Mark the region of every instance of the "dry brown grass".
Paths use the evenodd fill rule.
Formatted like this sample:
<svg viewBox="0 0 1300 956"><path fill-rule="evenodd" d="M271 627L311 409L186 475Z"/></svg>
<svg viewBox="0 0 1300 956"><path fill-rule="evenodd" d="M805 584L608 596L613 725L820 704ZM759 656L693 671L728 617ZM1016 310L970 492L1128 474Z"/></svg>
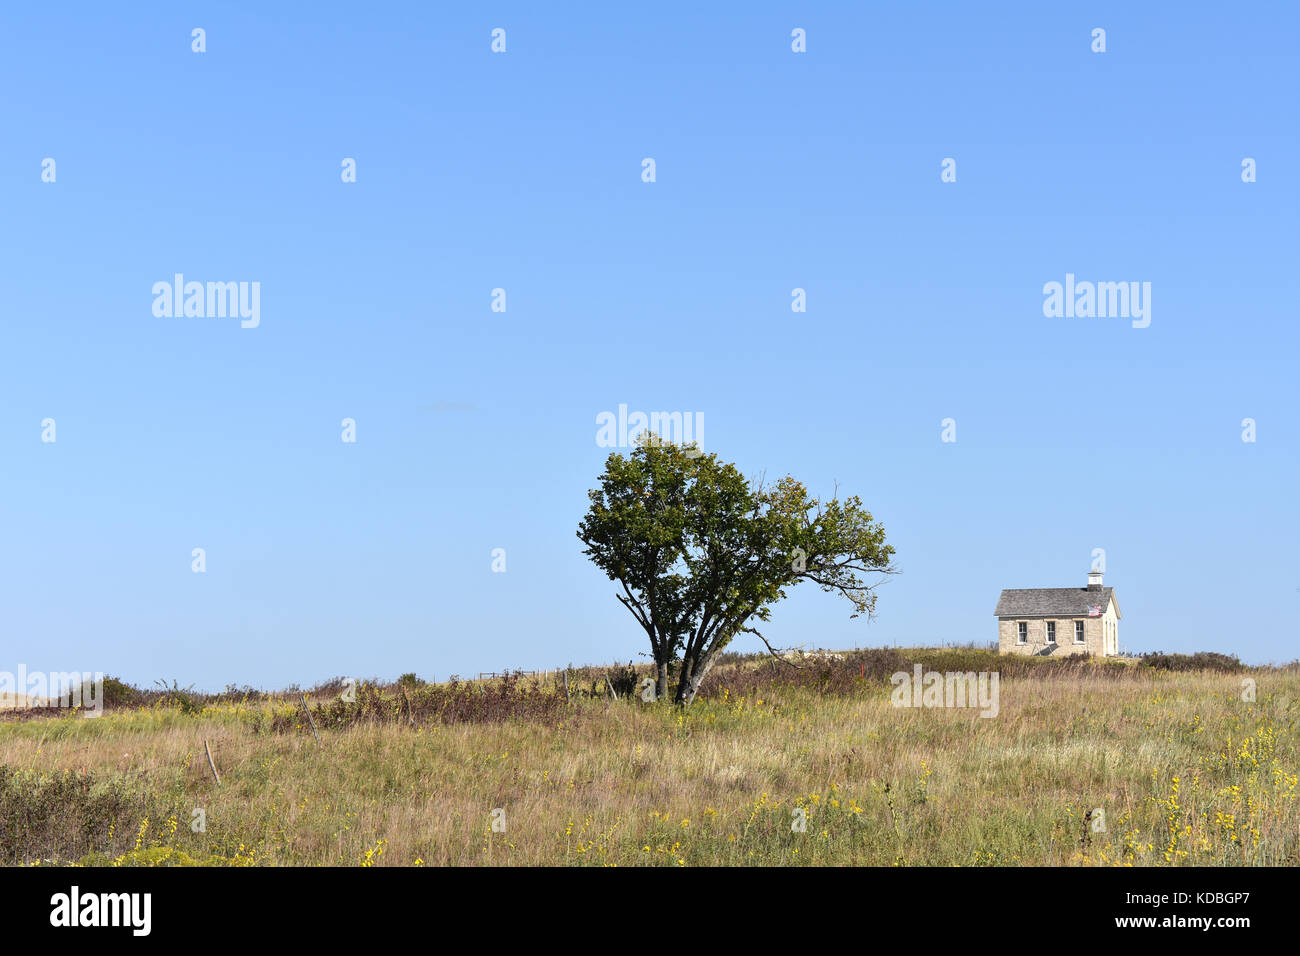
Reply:
<svg viewBox="0 0 1300 956"><path fill-rule="evenodd" d="M889 685L873 679L834 692L777 682L737 696L728 686L684 712L638 700L582 700L562 710L559 718L410 726L408 721L361 723L325 732L321 748L305 727L269 733L276 702L210 705L194 716L163 707L114 712L96 720L62 718L0 724L0 761L12 774L0 787L0 849L6 862L86 858L92 861L335 864L1106 864L1296 865L1298 849L1296 714L1300 711L1300 676L1294 671L1257 671L1257 700L1242 701L1242 675L1132 669L1119 676L1094 666L1063 679L1003 678L998 717L982 719L975 710L892 708ZM202 749L206 738L214 750L224 785L215 786ZM206 833L189 829L196 807L206 814ZM504 810L504 832L491 831L492 809ZM1105 830L1084 821L1096 808L1105 812Z"/></svg>

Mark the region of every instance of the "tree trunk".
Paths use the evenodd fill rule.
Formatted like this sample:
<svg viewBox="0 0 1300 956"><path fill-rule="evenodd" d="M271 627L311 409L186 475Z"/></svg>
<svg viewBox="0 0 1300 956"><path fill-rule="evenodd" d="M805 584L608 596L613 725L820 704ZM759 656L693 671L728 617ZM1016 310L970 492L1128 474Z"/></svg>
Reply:
<svg viewBox="0 0 1300 956"><path fill-rule="evenodd" d="M709 653L700 664L695 657L684 657L682 671L675 700L678 705L689 705L695 698L703 680L711 668L713 660L713 655Z"/></svg>
<svg viewBox="0 0 1300 956"><path fill-rule="evenodd" d="M711 668L713 659L709 656L698 669L693 668L691 675L685 686L685 692L684 696L679 690L679 701L687 705L693 702L704 679Z"/></svg>
<svg viewBox="0 0 1300 956"><path fill-rule="evenodd" d="M668 681L668 663L665 661L660 661L656 663L656 700L666 698L669 692Z"/></svg>
<svg viewBox="0 0 1300 956"><path fill-rule="evenodd" d="M694 668L695 658L688 653L683 656L675 699L675 703L679 705L687 703L687 696L691 675Z"/></svg>

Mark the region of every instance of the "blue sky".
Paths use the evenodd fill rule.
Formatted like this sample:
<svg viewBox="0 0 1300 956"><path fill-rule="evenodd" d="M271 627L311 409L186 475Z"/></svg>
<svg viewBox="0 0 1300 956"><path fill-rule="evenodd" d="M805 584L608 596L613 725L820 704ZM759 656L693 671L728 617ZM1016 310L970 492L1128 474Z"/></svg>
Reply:
<svg viewBox="0 0 1300 956"><path fill-rule="evenodd" d="M1121 643L1132 650L1227 650L1253 662L1296 658L1300 626L1297 386L1297 13L1294 5L1005 4L636 6L313 4L291 14L259 4L156 4L7 7L0 16L0 75L7 93L0 160L4 348L0 355L0 670L102 670L139 683L306 685L334 675L424 676L631 659L646 648L606 578L583 558L575 530L607 451L595 444L596 415L619 408L698 412L706 446L750 474L793 474L821 493L857 494L885 525L903 573L882 587L875 621L849 621L847 605L813 589L778 606L766 634L778 644L834 647L992 641L1001 588L1081 585L1098 546L1122 608ZM260 322L154 316L152 286L180 271L190 280L260 282ZM1151 320L1044 317L1043 286L1070 273L1082 280L1151 282ZM791 52L793 28L807 30L807 53ZM806 288L807 312L791 312L793 288ZM343 158L356 159L357 182L340 181ZM506 573L492 573L492 548L506 549ZM206 30L206 53L191 52L192 28ZM957 182L939 181L946 157L957 160ZM1093 28L1106 29L1106 53L1091 52ZM490 52L495 27L506 29L506 53ZM490 310L492 289L506 289L507 311ZM1241 182L1245 157L1256 159L1258 181ZM206 573L190 571L195 547L206 549ZM957 441L941 442L942 419L955 419ZM341 441L342 419L355 419L357 442ZM1256 420L1256 442L1242 442L1242 419ZM644 157L656 160L656 182L641 181ZM56 182L41 182L44 158L56 160ZM41 441L43 419L55 419L57 441Z"/></svg>

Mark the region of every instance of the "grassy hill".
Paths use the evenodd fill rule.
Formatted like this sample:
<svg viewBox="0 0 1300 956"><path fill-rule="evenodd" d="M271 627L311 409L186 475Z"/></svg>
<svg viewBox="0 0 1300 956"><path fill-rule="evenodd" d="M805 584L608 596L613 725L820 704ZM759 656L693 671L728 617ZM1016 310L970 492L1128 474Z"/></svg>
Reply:
<svg viewBox="0 0 1300 956"><path fill-rule="evenodd" d="M0 863L455 865L895 865L1300 865L1296 726L1300 708L1298 668L1243 668L1231 658L1162 656L1139 662L1041 661L956 649L862 651L788 668L757 657L728 657L687 711L641 699L636 668L570 670L567 696L559 673L479 682L363 684L345 701L341 681L309 691L311 722L297 694L146 692L117 684L104 716L92 720L53 711L11 712L0 719ZM890 675L919 665L934 671L999 671L998 716L981 717L975 708L892 707ZM1242 699L1245 680L1255 682L1254 700ZM205 742L222 781L215 782Z"/></svg>

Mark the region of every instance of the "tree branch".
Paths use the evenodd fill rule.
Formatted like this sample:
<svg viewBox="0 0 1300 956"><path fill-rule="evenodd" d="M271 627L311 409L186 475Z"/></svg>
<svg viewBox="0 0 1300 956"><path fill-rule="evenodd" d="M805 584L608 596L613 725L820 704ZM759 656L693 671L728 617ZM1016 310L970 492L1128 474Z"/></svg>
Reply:
<svg viewBox="0 0 1300 956"><path fill-rule="evenodd" d="M797 669L802 669L802 665L795 664L779 654L777 652L763 635L754 627L745 626L739 629L741 633L750 633L756 635L763 642L771 656L790 667Z"/></svg>

